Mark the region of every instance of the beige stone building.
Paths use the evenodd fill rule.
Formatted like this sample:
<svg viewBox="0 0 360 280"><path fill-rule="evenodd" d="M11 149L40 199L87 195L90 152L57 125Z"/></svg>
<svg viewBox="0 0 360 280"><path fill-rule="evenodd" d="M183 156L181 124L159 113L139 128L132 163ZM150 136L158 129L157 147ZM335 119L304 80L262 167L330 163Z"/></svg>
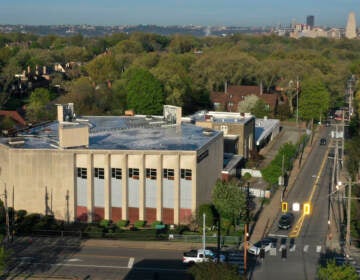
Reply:
<svg viewBox="0 0 360 280"><path fill-rule="evenodd" d="M226 112L208 111L210 112L204 112L193 116L193 122L198 126L215 130L222 131L224 135L224 152L234 154L241 155L244 159L248 159L251 155L251 151L255 149L255 117L249 114L245 114Z"/></svg>
<svg viewBox="0 0 360 280"><path fill-rule="evenodd" d="M17 210L24 209L31 213L53 214L57 218L71 221L75 220L92 221L105 218L115 220L128 219L132 222L139 220L153 221L158 220L168 224L186 223L199 205L210 200L212 189L221 173L223 162L223 132L212 129L204 128L187 123L181 123L181 108L170 106L164 106L164 116L102 117L87 116L80 118L75 116L72 104L58 105L58 121L31 128L13 138L0 138L0 180L8 192L8 204Z"/></svg>

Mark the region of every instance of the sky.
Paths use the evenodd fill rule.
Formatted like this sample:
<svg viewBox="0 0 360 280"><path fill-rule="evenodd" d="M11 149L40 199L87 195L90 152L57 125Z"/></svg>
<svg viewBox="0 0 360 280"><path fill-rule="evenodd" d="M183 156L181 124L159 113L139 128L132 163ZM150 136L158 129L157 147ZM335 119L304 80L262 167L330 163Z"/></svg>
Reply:
<svg viewBox="0 0 360 280"><path fill-rule="evenodd" d="M306 23L306 15L315 15L315 26L345 27L349 12L353 11L356 17L360 17L360 0L354 0L55 0L0 0L0 24L56 25L63 24L115 25L125 25L152 24L165 26L172 25L235 26L262 26L287 25L292 22L301 23Z"/></svg>

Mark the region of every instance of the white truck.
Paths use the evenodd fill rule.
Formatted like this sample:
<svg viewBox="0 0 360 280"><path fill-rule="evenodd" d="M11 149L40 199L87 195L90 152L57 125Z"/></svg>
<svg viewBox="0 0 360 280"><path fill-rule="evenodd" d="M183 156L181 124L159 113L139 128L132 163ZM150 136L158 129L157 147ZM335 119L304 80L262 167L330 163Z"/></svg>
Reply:
<svg viewBox="0 0 360 280"><path fill-rule="evenodd" d="M185 251L183 255L182 262L185 264L192 264L210 261L213 257L214 255L212 251L211 250L203 249L199 249L197 250L193 250L186 252Z"/></svg>

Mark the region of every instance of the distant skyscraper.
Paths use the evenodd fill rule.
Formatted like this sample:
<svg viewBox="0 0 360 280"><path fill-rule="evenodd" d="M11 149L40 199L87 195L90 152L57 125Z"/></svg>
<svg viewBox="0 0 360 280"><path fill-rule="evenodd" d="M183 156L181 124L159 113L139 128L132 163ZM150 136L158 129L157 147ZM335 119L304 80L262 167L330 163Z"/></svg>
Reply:
<svg viewBox="0 0 360 280"><path fill-rule="evenodd" d="M306 19L306 23L309 27L310 25L311 30L314 26L314 22L315 18L313 15L308 15Z"/></svg>
<svg viewBox="0 0 360 280"><path fill-rule="evenodd" d="M353 39L357 37L356 30L356 25L355 14L354 12L350 12L349 14L347 23L345 33L345 37L349 39Z"/></svg>

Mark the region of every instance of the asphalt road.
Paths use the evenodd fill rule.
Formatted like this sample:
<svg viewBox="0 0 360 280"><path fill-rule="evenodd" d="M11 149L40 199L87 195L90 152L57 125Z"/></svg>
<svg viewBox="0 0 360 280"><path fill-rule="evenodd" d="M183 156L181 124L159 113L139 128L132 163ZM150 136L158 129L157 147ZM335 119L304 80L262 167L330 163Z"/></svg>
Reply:
<svg viewBox="0 0 360 280"><path fill-rule="evenodd" d="M54 277L64 277L68 279L98 279L187 279L188 275L186 271L188 267L181 263L182 251L168 250L152 250L139 248L113 247L83 246L80 240L72 239L40 238L32 239L27 238L16 240L13 246L14 255L12 258L12 267L8 279L12 279L15 276L32 276L36 275L43 279Z"/></svg>
<svg viewBox="0 0 360 280"><path fill-rule="evenodd" d="M290 192L285 194L285 199L289 204L289 210L292 210L293 203L298 203L302 205L311 199L311 214L305 217L303 221L300 225L296 235L292 238L288 237L295 231L291 230L278 230L277 223L280 213L272 226L270 235L275 237L279 240L275 247L268 253L263 261L254 268L251 279L316 279L316 273L319 263L323 261L331 252L327 251L325 242L328 234L329 200L328 198L332 166L332 162L327 156L327 146L320 146L318 142L314 142L312 151L305 163L293 187ZM329 128L324 128L319 132L321 137L328 137L329 132ZM295 212L296 221L301 218L302 210L299 212ZM286 254L282 253L282 248L286 249Z"/></svg>

